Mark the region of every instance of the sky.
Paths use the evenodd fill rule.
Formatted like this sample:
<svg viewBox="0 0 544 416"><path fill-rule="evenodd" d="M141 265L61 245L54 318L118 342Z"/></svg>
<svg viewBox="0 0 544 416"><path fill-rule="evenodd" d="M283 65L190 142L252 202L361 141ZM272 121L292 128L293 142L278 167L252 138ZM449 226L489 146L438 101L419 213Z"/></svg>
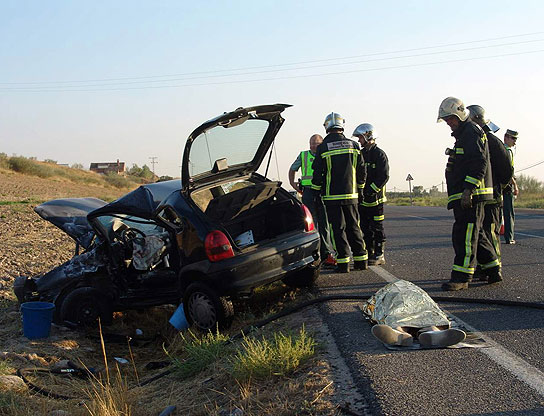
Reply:
<svg viewBox="0 0 544 416"><path fill-rule="evenodd" d="M179 177L184 144L191 131L208 119L240 107L277 103L293 104L283 114L286 121L279 132L268 178L282 180L288 189L287 171L300 151L307 149L311 134L324 134L323 122L328 112L339 112L346 120L346 137L361 123L371 123L376 128L378 145L388 154L390 165L389 190L408 190L407 174L414 178L412 185L441 187L447 157L443 152L454 143L446 123L435 123L441 100L451 95L485 108L488 117L502 128L497 134L501 140L507 128L519 131L515 160L517 171L544 181L544 129L542 109L544 93L544 1L522 1L443 2L427 0L377 1L287 1L259 2L237 1L59 1L0 0L0 153L55 160L66 164L117 161L152 167L151 158L156 158L155 174Z"/></svg>

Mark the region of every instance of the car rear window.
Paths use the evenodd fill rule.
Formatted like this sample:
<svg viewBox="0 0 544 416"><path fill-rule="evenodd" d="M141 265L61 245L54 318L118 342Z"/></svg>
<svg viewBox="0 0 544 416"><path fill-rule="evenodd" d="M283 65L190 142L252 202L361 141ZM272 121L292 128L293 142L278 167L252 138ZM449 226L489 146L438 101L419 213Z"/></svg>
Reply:
<svg viewBox="0 0 544 416"><path fill-rule="evenodd" d="M228 166L247 163L252 161L259 146L269 126L268 120L254 119L248 119L244 123L231 127L217 126L208 130L197 136L191 146L189 162L189 172L191 176L194 176L211 171L216 160L226 158Z"/></svg>

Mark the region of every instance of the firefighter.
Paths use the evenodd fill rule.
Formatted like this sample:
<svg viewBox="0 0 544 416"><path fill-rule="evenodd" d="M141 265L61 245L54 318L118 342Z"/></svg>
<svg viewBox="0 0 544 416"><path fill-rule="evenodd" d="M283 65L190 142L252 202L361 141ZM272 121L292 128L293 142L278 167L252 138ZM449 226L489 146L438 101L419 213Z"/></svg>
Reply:
<svg viewBox="0 0 544 416"><path fill-rule="evenodd" d="M333 112L327 115L324 124L327 134L322 144L318 146L313 165L312 189L320 191L332 229L332 235L337 253L337 272L349 273L350 247L354 262L354 268L358 270L365 270L368 266L368 257L359 223L359 217L357 207L359 196L363 191L366 175L365 168L358 143L345 137L343 133L345 120L338 114Z"/></svg>
<svg viewBox="0 0 544 416"><path fill-rule="evenodd" d="M324 205L319 192L311 189L313 171L312 167L318 145L324 141L320 134L315 134L310 137L309 145L311 150L305 150L300 153L289 169L288 175L291 186L298 192L302 194L302 202L307 206L311 213L320 235L320 252L321 258L325 265L333 267L337 264L333 254L328 221ZM299 185L295 180L296 171L301 168L301 179Z"/></svg>
<svg viewBox="0 0 544 416"><path fill-rule="evenodd" d="M385 186L389 178L389 168L387 154L375 144L376 132L371 124L365 123L358 126L353 133L353 136L358 138L362 148L362 153L367 173L365 186L363 192L363 197L359 204L359 210L361 225L365 243L369 258L368 265L378 265L385 264L384 249L385 240L386 240L383 223L384 219Z"/></svg>
<svg viewBox="0 0 544 416"><path fill-rule="evenodd" d="M437 122L444 120L451 129L455 142L454 149L446 149L449 156L446 168L446 178L448 194L448 209L453 209L454 217L454 223L452 233L452 240L455 254L450 281L442 285L442 290L453 291L466 289L474 274L478 242L484 249L485 256L481 258L482 264L490 265L487 271L488 283L495 283L502 280L499 262L490 242L484 233L480 234L480 229L483 225L485 201L493 201L493 188L489 155L489 150L485 133L480 127L468 119L468 114L462 101L454 97L448 97L442 101L439 109Z"/></svg>
<svg viewBox="0 0 544 416"><path fill-rule="evenodd" d="M513 175L513 169L510 156L508 152L500 139L493 134L500 128L486 118L484 108L478 105L471 105L466 108L469 110L469 119L482 128L486 135L488 144L491 166L493 186L493 200L486 202L484 206L484 216L483 225L481 232L485 233L494 248L500 266L501 255L500 246L500 230L502 219L502 196L503 190L510 181ZM482 257L486 258L485 248L478 245L477 256L478 264L475 275L484 281L488 279L486 271L491 266L481 262Z"/></svg>

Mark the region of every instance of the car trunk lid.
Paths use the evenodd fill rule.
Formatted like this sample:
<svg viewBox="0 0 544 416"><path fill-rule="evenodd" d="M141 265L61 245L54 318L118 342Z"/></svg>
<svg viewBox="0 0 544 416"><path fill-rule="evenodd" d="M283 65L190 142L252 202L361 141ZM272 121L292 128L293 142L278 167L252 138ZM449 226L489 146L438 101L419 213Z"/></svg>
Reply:
<svg viewBox="0 0 544 416"><path fill-rule="evenodd" d="M284 120L280 115L282 111L291 105L285 104L275 104L251 107L240 108L207 121L193 131L187 140L183 156L181 178L183 191L193 188L240 175L248 175L258 169L275 138Z"/></svg>

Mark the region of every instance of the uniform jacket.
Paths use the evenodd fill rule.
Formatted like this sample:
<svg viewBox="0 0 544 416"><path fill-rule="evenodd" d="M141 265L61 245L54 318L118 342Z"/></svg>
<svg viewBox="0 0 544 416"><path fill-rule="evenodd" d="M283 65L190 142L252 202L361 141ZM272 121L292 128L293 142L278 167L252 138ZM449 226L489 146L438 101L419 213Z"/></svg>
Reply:
<svg viewBox="0 0 544 416"><path fill-rule="evenodd" d="M383 150L376 146L376 144L372 144L368 149L363 146L362 153L365 164L367 176L363 194L363 200L361 201L361 205L368 207L376 206L386 201L385 190L385 185L389 178L389 168L387 156Z"/></svg>
<svg viewBox="0 0 544 416"><path fill-rule="evenodd" d="M492 133L490 132L486 132L488 143L492 173L493 189L493 196L496 201L500 203L502 200L502 196L503 190L509 183L513 173L513 166L511 154L506 148L503 142Z"/></svg>
<svg viewBox="0 0 544 416"><path fill-rule="evenodd" d="M464 121L451 135L456 139L454 148L449 150L449 157L446 169L446 176L448 195L448 209L452 209L455 204L459 204L464 189L469 189L473 190L473 194L472 198L473 202L479 202L488 201L493 199L493 188L490 159L487 138L482 129L474 123L470 121Z"/></svg>
<svg viewBox="0 0 544 416"><path fill-rule="evenodd" d="M358 143L345 137L342 133L330 133L325 137L323 142L317 147L316 155L313 164L313 168L312 189L319 190L323 200L326 205L338 205L357 204L359 195L362 191L364 187L366 175L365 167Z"/></svg>

